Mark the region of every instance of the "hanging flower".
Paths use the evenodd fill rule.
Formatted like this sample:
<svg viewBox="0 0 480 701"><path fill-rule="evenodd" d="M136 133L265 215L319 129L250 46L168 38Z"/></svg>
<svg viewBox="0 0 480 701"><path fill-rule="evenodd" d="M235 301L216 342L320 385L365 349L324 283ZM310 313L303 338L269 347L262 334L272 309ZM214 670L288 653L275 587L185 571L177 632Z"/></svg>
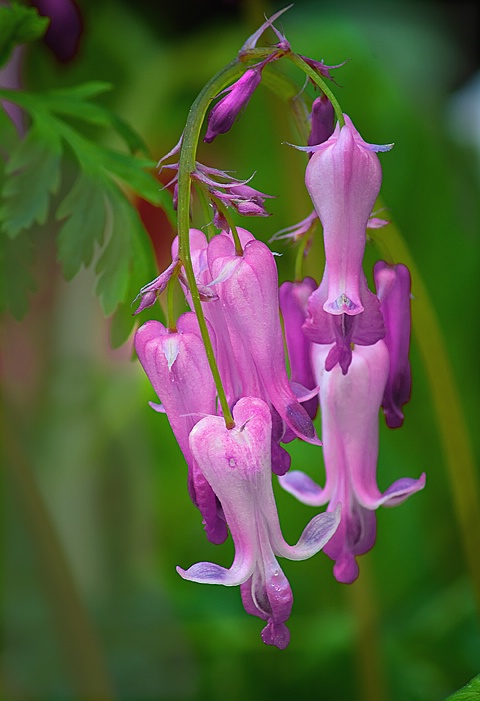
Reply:
<svg viewBox="0 0 480 701"><path fill-rule="evenodd" d="M291 612L293 598L290 586L277 561L277 556L298 560L308 559L320 550L334 533L339 521L339 509L329 514L319 514L310 521L296 545L292 547L286 543L281 532L271 482L271 415L268 405L259 398L243 397L236 405L233 412L235 428L228 430L222 418L215 416L204 417L190 433L190 449L202 472L220 500L235 546L235 556L230 570L209 562L199 562L187 570L177 567L177 571L183 578L194 582L232 586L241 585L242 599L247 612L268 622L261 635L264 642L282 649L288 645L290 635L285 623Z"/></svg>

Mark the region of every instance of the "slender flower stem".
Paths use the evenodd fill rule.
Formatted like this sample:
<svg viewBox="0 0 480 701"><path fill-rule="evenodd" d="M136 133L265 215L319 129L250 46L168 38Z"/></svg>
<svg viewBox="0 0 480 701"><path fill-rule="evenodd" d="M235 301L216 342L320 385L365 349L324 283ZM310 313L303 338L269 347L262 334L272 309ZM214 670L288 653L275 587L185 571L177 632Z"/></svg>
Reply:
<svg viewBox="0 0 480 701"><path fill-rule="evenodd" d="M176 332L176 317L174 311L174 287L180 271L180 267L181 266L177 265L167 285L167 324L169 331Z"/></svg>
<svg viewBox="0 0 480 701"><path fill-rule="evenodd" d="M211 196L217 207L219 209L226 220L230 231L231 231L235 246L235 252L237 256L243 256L243 249L239 237L237 229L233 220L228 211L228 209L221 200L213 196Z"/></svg>
<svg viewBox="0 0 480 701"><path fill-rule="evenodd" d="M284 55L288 58L312 80L329 99L334 109L338 122L342 128L345 124L342 110L335 96L322 78L299 56L293 53L287 53Z"/></svg>
<svg viewBox="0 0 480 701"><path fill-rule="evenodd" d="M184 267L191 295L192 301L199 325L208 360L215 383L220 404L227 428L231 428L235 425L228 404L215 358L199 295L191 260L189 236L190 222L190 201L191 175L196 167L196 153L201 129L206 113L211 102L219 92L232 82L247 69L236 59L218 72L201 91L192 106L187 119L179 161L178 180L178 219L179 257Z"/></svg>
<svg viewBox="0 0 480 701"><path fill-rule="evenodd" d="M298 247L297 252L295 263L295 280L300 282L303 278L303 263L305 255L305 250L308 242L310 238L310 235L306 235L302 237L302 238Z"/></svg>
<svg viewBox="0 0 480 701"><path fill-rule="evenodd" d="M205 227L201 228L203 229L205 228L206 232L207 241L210 241L216 233L215 228L213 224L213 216L204 190L202 186L196 183L194 185L202 210L203 216L206 222Z"/></svg>
<svg viewBox="0 0 480 701"><path fill-rule="evenodd" d="M479 613L480 605L480 487L473 454L463 410L443 338L428 292L412 257L400 233L394 225L390 223L384 235L388 240L388 246L395 260L404 263L411 271L414 302L412 306L413 327L430 386L453 495L456 514L460 528L466 560L469 568Z"/></svg>

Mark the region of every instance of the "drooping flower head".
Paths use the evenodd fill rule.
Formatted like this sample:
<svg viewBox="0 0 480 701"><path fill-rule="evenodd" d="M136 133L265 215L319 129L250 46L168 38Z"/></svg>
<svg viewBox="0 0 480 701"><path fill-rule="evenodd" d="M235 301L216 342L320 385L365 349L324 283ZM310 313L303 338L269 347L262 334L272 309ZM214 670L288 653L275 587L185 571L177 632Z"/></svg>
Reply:
<svg viewBox="0 0 480 701"><path fill-rule="evenodd" d="M425 485L425 474L418 479L404 478L395 481L382 495L377 485L376 475L378 452L378 414L388 374L389 363L387 347L382 340L373 345L355 348L349 373L344 375L338 365L329 372L325 370L325 358L330 349L324 346L314 346L313 362L320 388L320 401L322 420L323 451L327 480L323 490L311 478L301 472L290 472L280 478L282 486L304 503L318 506L328 502L328 511L336 508L337 504L342 504L342 515L338 529L324 550L335 561L334 574L339 582L352 583L358 576L357 556L373 548L376 535L376 520L374 512L379 506L396 506Z"/></svg>
<svg viewBox="0 0 480 701"><path fill-rule="evenodd" d="M201 583L241 586L242 598L246 611L268 622L261 635L264 642L282 649L288 645L290 635L285 623L290 614L293 600L290 586L276 559L279 556L294 560L308 559L322 548L335 531L339 518L339 509L330 514L319 514L310 521L296 545L292 547L286 543L281 532L271 482L271 415L268 405L259 398L244 397L238 401L233 412L235 427L228 431L222 418L215 416L204 417L190 433L190 449L202 472L220 500L235 546L235 557L230 570L209 562L200 562L185 570L177 567L178 573L185 579Z"/></svg>
<svg viewBox="0 0 480 701"><path fill-rule="evenodd" d="M211 542L218 543L223 542L227 535L225 522L214 493L193 459L188 442L188 437L194 425L204 416L215 412L216 392L196 318L193 313L186 313L178 320L176 332L172 332L156 321L149 321L139 328L135 336L135 348L143 368L162 403L161 408L154 404L153 407L166 413L175 436L183 453L188 466L188 485L191 498L202 514L207 536Z"/></svg>
<svg viewBox="0 0 480 701"><path fill-rule="evenodd" d="M290 385L286 372L283 342L278 310L278 276L273 254L263 242L251 240L245 245L242 256L236 256L233 239L223 234L213 238L208 247L208 261L216 292L225 311L227 324L234 349L245 349L245 359L238 366L243 378L244 387L249 387L254 375L250 370L252 363L258 377L263 397L268 398L286 426L296 435L309 442L318 443L313 425L306 411L299 403ZM244 389L243 395L259 396L255 393Z"/></svg>

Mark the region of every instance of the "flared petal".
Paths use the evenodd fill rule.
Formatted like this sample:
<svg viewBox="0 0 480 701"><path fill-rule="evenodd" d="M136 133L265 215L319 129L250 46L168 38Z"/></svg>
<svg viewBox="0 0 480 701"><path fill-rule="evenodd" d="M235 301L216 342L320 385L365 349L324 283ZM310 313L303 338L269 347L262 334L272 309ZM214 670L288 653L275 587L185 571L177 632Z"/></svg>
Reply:
<svg viewBox="0 0 480 701"><path fill-rule="evenodd" d="M320 506L328 502L330 497L330 493L321 488L312 478L302 471L292 470L279 478L279 482L283 489L293 495L299 502L312 506Z"/></svg>
<svg viewBox="0 0 480 701"><path fill-rule="evenodd" d="M332 513L325 512L316 516L308 523L296 545L292 546L288 545L282 538L271 536L272 543L277 554L291 560L303 560L308 559L325 547L336 531L341 519L341 507L338 503L335 509Z"/></svg>
<svg viewBox="0 0 480 701"><path fill-rule="evenodd" d="M363 502L366 507L374 510L380 506L391 507L397 506L407 499L412 494L424 488L426 481L426 475L423 473L418 479L410 478L402 478L396 481L377 499L372 499L364 498Z"/></svg>
<svg viewBox="0 0 480 701"><path fill-rule="evenodd" d="M240 585L250 577L252 568L252 559L244 558L241 563L234 563L230 569L225 568L216 564L208 562L201 562L196 564L185 570L178 566L176 568L177 572L183 579L199 583L208 584L217 584L227 586L236 586Z"/></svg>

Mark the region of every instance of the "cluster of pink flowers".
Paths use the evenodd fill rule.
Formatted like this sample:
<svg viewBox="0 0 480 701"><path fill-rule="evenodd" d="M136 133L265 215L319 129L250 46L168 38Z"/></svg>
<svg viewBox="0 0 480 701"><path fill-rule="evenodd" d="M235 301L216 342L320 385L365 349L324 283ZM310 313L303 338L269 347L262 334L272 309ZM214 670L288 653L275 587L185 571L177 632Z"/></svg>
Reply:
<svg viewBox="0 0 480 701"><path fill-rule="evenodd" d="M348 116L334 128L333 110L324 97L314 102L306 184L316 211L299 226L286 230L294 239L309 231L315 218L322 223L326 262L320 286L311 278L278 285L275 257L267 246L241 227L234 238L228 226L208 241L202 231L190 228L189 241L193 270L225 395L234 422L230 426L223 418L196 314L187 312L169 329L157 321L147 321L136 333L134 348L162 404L151 406L166 413L187 463L189 494L201 513L207 537L212 543L223 543L229 530L236 548L231 569L203 561L185 570L177 567L180 577L197 582L240 587L245 611L266 621L262 641L282 649L290 642L286 621L294 602L290 586L276 558L307 559L323 549L334 562L334 574L339 582L351 583L359 576L356 558L374 545L376 530L375 510L380 506L395 506L425 485L425 477L399 479L381 494L376 480L380 407L390 428L399 427L403 421L402 407L410 398L411 382L408 354L410 337L410 277L406 266L377 262L374 272L376 294L370 290L362 267L368 226L381 183L381 166L376 152L390 149L365 143ZM229 182L227 174L199 165L191 177L201 183L212 197L216 225L226 224L215 209L220 187L230 207L242 203L246 214L264 214L264 195L240 181ZM283 488L311 506L329 505L309 522L295 547L287 544L282 536L272 488L272 474L277 475ZM265 60L237 81L210 114L206 142L230 128L242 102L247 101L260 80ZM322 488L304 473L290 469L290 455L283 446L296 438L321 447L313 422L320 406L326 485ZM141 291L140 311L151 304L176 272L190 307L194 309L177 242L173 241L171 266ZM290 48L279 32L279 52ZM290 378L286 370L284 336L289 356Z"/></svg>

